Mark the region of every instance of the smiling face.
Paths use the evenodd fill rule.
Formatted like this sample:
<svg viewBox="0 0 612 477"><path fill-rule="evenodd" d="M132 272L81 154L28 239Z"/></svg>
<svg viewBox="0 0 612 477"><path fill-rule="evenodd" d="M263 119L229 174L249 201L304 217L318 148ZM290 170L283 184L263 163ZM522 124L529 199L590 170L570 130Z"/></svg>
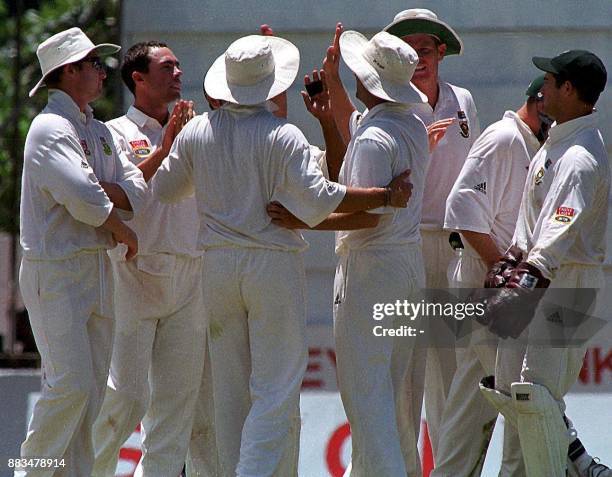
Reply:
<svg viewBox="0 0 612 477"><path fill-rule="evenodd" d="M167 104L180 98L182 85L181 82L182 71L179 66L179 62L171 50L166 47L155 47L150 49L149 56L150 60L147 73L137 72L133 72L133 77L136 87L151 97L155 97L161 103Z"/></svg>
<svg viewBox="0 0 612 477"><path fill-rule="evenodd" d="M438 67L439 63L443 58L446 51L446 45L438 43L432 36L425 34L410 34L401 38L415 50L419 58L419 62L411 81L420 89L427 89L438 83Z"/></svg>

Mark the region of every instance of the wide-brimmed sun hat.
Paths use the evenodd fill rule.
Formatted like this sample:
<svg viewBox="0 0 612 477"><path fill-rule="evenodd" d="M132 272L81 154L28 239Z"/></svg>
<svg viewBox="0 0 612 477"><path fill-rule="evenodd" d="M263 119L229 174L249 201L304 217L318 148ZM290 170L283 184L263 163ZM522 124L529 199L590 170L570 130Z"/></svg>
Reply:
<svg viewBox="0 0 612 477"><path fill-rule="evenodd" d="M364 86L372 95L390 101L400 103L424 103L428 101L427 96L412 84L411 80L418 63L418 56L414 49L397 37L385 32L378 33L370 40L360 33L355 31L345 31L340 38L340 49L343 60Z"/></svg>
<svg viewBox="0 0 612 477"><path fill-rule="evenodd" d="M37 54L43 76L40 80L29 93L29 97L32 97L40 87L44 86L45 77L51 72L64 65L76 62L84 58L91 52L95 50L101 55L108 55L118 51L122 48L118 45L107 43L95 45L83 32L80 28L74 27L51 36L37 47Z"/></svg>
<svg viewBox="0 0 612 477"><path fill-rule="evenodd" d="M300 56L297 47L287 40L278 37L255 35L249 35L233 42L228 48L225 53L217 58L206 74L204 82L204 86L208 95L213 98L239 104L250 105L261 103L282 93L288 89L295 80L299 67Z"/></svg>
<svg viewBox="0 0 612 477"><path fill-rule="evenodd" d="M458 34L447 24L439 19L435 13L427 9L416 8L402 11L397 14L392 22L383 30L401 38L413 34L427 34L435 37L447 47L445 55L461 55L463 51L463 44Z"/></svg>

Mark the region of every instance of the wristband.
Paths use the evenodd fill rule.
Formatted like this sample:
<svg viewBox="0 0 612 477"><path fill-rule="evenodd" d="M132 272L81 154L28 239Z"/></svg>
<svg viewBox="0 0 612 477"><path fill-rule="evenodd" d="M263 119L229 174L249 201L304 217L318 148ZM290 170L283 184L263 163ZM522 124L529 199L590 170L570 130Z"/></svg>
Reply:
<svg viewBox="0 0 612 477"><path fill-rule="evenodd" d="M384 205L385 207L390 205L391 201L392 192L390 187L385 187L385 196Z"/></svg>

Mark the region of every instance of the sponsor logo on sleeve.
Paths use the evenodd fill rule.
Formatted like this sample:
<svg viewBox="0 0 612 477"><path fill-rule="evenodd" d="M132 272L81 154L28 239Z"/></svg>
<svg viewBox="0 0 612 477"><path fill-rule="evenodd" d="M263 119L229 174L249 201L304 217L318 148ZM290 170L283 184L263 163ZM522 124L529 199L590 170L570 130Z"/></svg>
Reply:
<svg viewBox="0 0 612 477"><path fill-rule="evenodd" d="M91 154L91 152L85 139L81 139L80 142L80 144L82 148L85 155L90 156Z"/></svg>
<svg viewBox="0 0 612 477"><path fill-rule="evenodd" d="M483 193L485 196L487 192L487 185L486 181L475 185L473 188L475 191Z"/></svg>
<svg viewBox="0 0 612 477"><path fill-rule="evenodd" d="M108 156L111 156L112 154L112 150L110 146L104 137L101 136L100 138L103 148L104 154Z"/></svg>
<svg viewBox="0 0 612 477"><path fill-rule="evenodd" d="M139 157L145 157L151 154L151 146L147 139L141 139L139 140L129 141L130 146L134 154Z"/></svg>
<svg viewBox="0 0 612 477"><path fill-rule="evenodd" d="M563 223L569 223L573 220L575 213L575 209L570 207L562 206L557 209L554 218L555 221Z"/></svg>

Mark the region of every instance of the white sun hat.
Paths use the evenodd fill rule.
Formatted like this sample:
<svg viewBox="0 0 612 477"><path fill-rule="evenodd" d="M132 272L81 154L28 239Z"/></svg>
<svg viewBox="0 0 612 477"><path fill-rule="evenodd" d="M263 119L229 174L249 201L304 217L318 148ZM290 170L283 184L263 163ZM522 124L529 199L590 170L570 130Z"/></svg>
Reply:
<svg viewBox="0 0 612 477"><path fill-rule="evenodd" d="M378 33L369 40L359 32L353 31L345 31L340 38L340 47L341 55L347 65L370 93L379 98L398 103L427 103L428 97L412 84L411 80L418 63L418 56L412 47L397 37L385 32Z"/></svg>
<svg viewBox="0 0 612 477"><path fill-rule="evenodd" d="M213 98L239 104L250 105L261 103L282 93L288 89L295 80L299 67L300 56L297 47L287 40L277 37L257 35L249 35L233 42L228 48L224 54L218 57L208 71L204 81L204 86L208 95Z"/></svg>
<svg viewBox="0 0 612 477"><path fill-rule="evenodd" d="M42 73L42 77L40 80L29 93L29 97L32 97L41 86L44 86L45 77L51 72L64 65L76 62L86 57L91 51L96 50L102 55L106 55L114 53L120 50L120 46L113 44L106 43L95 45L93 43L80 28L74 27L51 36L37 47L37 53Z"/></svg>
<svg viewBox="0 0 612 477"><path fill-rule="evenodd" d="M445 55L447 56L456 54L461 55L463 51L463 44L461 39L457 33L446 23L439 19L435 13L430 10L421 8L415 8L399 12L395 17L392 23L386 26L383 30L401 38L413 34L427 34L436 37L441 43L446 44L447 48Z"/></svg>

